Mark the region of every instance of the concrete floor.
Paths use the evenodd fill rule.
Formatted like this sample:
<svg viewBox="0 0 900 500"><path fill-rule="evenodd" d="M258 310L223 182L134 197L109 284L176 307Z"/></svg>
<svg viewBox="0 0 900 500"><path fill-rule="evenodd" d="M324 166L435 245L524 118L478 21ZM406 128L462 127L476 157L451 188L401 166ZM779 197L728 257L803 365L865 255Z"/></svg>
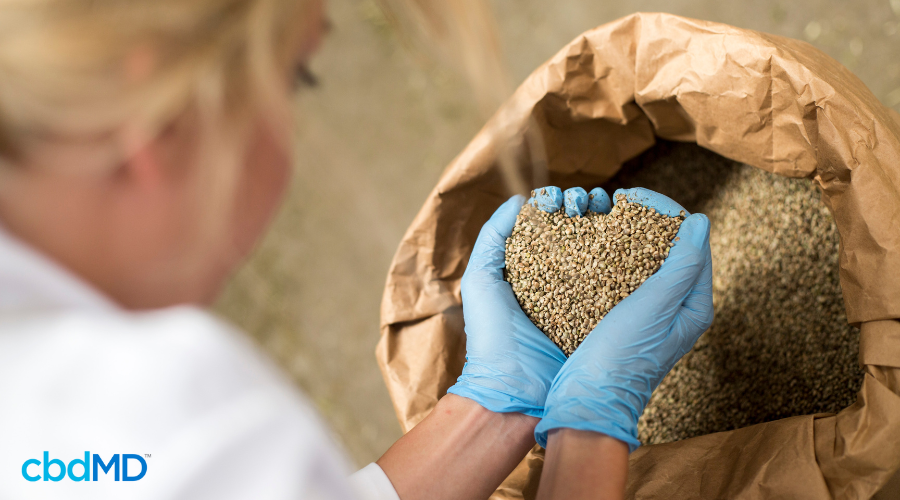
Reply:
<svg viewBox="0 0 900 500"><path fill-rule="evenodd" d="M321 87L298 94L296 113L301 124L296 140L297 168L290 195L274 226L250 262L237 274L217 306L217 311L247 330L313 400L357 464L362 465L377 458L401 435L373 353L379 334L379 309L382 289L390 259L405 230L446 165L481 127L481 121L461 81L440 69L413 61L400 45L372 0L330 0L329 14L335 28L311 67L321 80ZM848 66L887 104L900 111L900 0L639 0L612 2L577 0L494 0L509 66L517 82L582 31L637 11L664 11L807 40Z"/></svg>

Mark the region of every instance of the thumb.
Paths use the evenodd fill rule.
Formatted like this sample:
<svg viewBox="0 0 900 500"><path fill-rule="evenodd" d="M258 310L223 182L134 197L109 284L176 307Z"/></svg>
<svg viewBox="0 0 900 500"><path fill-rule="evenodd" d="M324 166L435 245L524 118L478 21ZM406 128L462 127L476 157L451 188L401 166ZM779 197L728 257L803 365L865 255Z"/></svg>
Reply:
<svg viewBox="0 0 900 500"><path fill-rule="evenodd" d="M505 249L506 239L511 235L518 214L525 201L524 197L516 194L500 206L482 228L478 236L467 266L467 270L489 270L499 274L505 263Z"/></svg>
<svg viewBox="0 0 900 500"><path fill-rule="evenodd" d="M612 202L616 203L619 195L624 195L627 201L640 204L649 208L653 208L659 213L672 217L677 216L683 211L688 215L690 215L684 208L669 197L648 189L639 187L628 189L619 189L614 192Z"/></svg>
<svg viewBox="0 0 900 500"><path fill-rule="evenodd" d="M696 283L682 304L680 315L686 322L690 322L696 331L703 332L711 326L714 314L712 286L712 260L708 239L701 251L704 258L704 264Z"/></svg>
<svg viewBox="0 0 900 500"><path fill-rule="evenodd" d="M678 240L671 249L667 258L658 271L644 282L639 288L621 303L631 302L630 307L640 307L653 305L653 309L674 310L680 306L699 279L707 261L709 230L709 220L704 214L692 214L682 223L677 236Z"/></svg>

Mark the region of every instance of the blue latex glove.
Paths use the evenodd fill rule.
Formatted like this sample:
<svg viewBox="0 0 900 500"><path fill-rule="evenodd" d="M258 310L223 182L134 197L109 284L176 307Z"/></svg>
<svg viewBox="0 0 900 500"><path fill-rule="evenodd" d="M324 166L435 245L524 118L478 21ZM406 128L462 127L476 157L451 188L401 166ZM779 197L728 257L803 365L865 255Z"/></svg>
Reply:
<svg viewBox="0 0 900 500"><path fill-rule="evenodd" d="M563 193L561 189L555 186L546 186L546 187L535 190L535 196L529 199L528 203L533 205L537 208L546 212L554 212L559 210L563 203Z"/></svg>
<svg viewBox="0 0 900 500"><path fill-rule="evenodd" d="M467 354L462 374L448 392L471 399L487 409L496 412L517 412L532 416L541 417L551 383L566 359L564 353L535 326L522 310L515 297L511 285L503 279L502 269L505 265L505 242L510 235L521 207L525 200L523 196L514 196L500 207L482 228L474 247L461 283Z"/></svg>
<svg viewBox="0 0 900 500"><path fill-rule="evenodd" d="M612 309L570 357L553 382L546 404L544 417L535 430L536 441L544 447L550 430L561 428L571 428L602 433L627 443L631 451L638 447L637 422L653 391L678 360L689 351L702 333L711 325L713 318L712 287L712 268L709 244L709 221L703 214L696 214L688 217L681 225L677 241L659 270L630 295ZM657 193L640 188L616 191L612 199L624 193L628 200L641 203L668 215L677 215L684 209L675 202Z"/></svg>
<svg viewBox="0 0 900 500"><path fill-rule="evenodd" d="M581 187L570 188L564 192L556 186L548 186L535 190L535 195L527 202L546 212L554 212L565 206L566 215L572 217L579 215L583 216L589 210L594 212L608 214L612 206L610 198L602 188L594 188L589 194Z"/></svg>
<svg viewBox="0 0 900 500"><path fill-rule="evenodd" d="M677 216L684 212L685 217L691 215L680 205L666 196L644 188L633 188L631 189L620 189L615 191L613 198L613 205L620 195L625 195L627 201L638 203L647 207L656 209L657 212L671 217Z"/></svg>
<svg viewBox="0 0 900 500"><path fill-rule="evenodd" d="M593 189L589 194L589 204L588 209L594 212L608 214L611 210L611 201L606 191L599 187Z"/></svg>
<svg viewBox="0 0 900 500"><path fill-rule="evenodd" d="M564 199L565 211L568 216L572 217L584 215L588 207L588 193L583 188L577 187L575 188L570 188L564 192Z"/></svg>

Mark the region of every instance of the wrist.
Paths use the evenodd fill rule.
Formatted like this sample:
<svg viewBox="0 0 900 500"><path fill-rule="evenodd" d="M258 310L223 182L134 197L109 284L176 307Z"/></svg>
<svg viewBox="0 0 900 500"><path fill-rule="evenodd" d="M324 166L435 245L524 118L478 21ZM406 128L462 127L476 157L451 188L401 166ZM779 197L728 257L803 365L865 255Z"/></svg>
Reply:
<svg viewBox="0 0 900 500"><path fill-rule="evenodd" d="M449 393L439 401L433 412L443 412L448 418L459 419L462 428L477 429L490 427L506 429L510 434L533 433L536 426L540 421L539 417L534 416L519 412L504 412L491 410L475 400L452 393Z"/></svg>
<svg viewBox="0 0 900 500"><path fill-rule="evenodd" d="M620 499L624 497L628 464L628 447L625 443L603 434L569 429L560 429L550 433L538 495L538 499L556 498L579 499Z"/></svg>
<svg viewBox="0 0 900 500"><path fill-rule="evenodd" d="M606 435L627 444L631 453L641 445L637 437L637 422L641 413L617 397L610 398L598 396L587 399L571 398L553 400L552 395L548 403L546 414L535 428L535 439L537 443L546 448L549 434L554 430L586 431Z"/></svg>
<svg viewBox="0 0 900 500"><path fill-rule="evenodd" d="M449 394L441 399L429 415L393 446L377 462L391 481L401 499L486 498L510 473L534 445L533 430L539 419L516 413L499 413L490 411L471 399Z"/></svg>
<svg viewBox="0 0 900 500"><path fill-rule="evenodd" d="M557 449L566 449L572 452L584 452L588 453L600 449L615 449L618 453L627 448L627 443L603 433L569 428L560 428L550 432L548 440L548 446Z"/></svg>
<svg viewBox="0 0 900 500"><path fill-rule="evenodd" d="M517 388L504 383L503 378L499 376L486 376L479 374L469 374L465 370L456 383L448 389L447 394L463 398L472 401L484 409L497 414L520 414L529 416L539 420L543 415L546 395L540 398L536 395L518 394L517 398L510 394L517 394ZM545 385L549 388L549 382Z"/></svg>
<svg viewBox="0 0 900 500"><path fill-rule="evenodd" d="M570 359L571 364L564 368L555 381L546 401L544 416L535 431L535 441L546 448L549 431L557 429L571 429L601 433L610 436L627 444L632 452L641 445L637 437L637 424L650 395L638 387L651 385L643 374L651 370L638 371L601 366L598 360L587 354L593 354L584 347L596 348L597 344L581 347ZM632 379L622 378L622 374L632 375Z"/></svg>

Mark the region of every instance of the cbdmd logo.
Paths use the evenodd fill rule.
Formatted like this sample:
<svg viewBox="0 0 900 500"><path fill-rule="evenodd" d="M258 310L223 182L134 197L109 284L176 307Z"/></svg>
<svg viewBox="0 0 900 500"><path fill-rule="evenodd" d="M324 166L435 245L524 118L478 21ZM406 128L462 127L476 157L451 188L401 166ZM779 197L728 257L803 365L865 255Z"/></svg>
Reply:
<svg viewBox="0 0 900 500"><path fill-rule="evenodd" d="M62 460L49 458L49 452L43 451L43 461L35 459L26 460L23 464L21 469L23 477L28 481L35 482L40 480L57 482L63 480L67 475L70 480L77 482L84 481L98 481L99 472L108 475L112 470L115 481L132 481L137 481L144 477L147 471L147 463L142 456L135 454L115 454L105 462L98 454L91 455L88 451L84 451L84 459L75 459L70 461L67 466ZM135 465L140 464L140 472L135 475L129 475L129 460Z"/></svg>

